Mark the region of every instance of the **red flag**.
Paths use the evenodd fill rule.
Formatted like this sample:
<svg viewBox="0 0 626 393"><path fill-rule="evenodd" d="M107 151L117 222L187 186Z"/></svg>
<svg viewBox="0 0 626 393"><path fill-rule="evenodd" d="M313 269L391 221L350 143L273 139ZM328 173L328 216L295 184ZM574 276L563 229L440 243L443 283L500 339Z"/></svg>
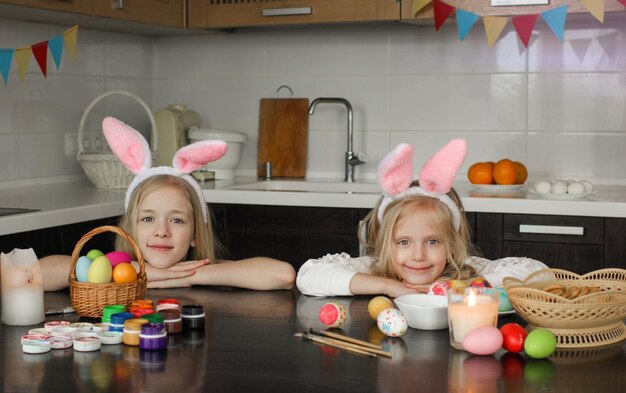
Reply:
<svg viewBox="0 0 626 393"><path fill-rule="evenodd" d="M621 3L626 7L626 0L617 0Z"/></svg>
<svg viewBox="0 0 626 393"><path fill-rule="evenodd" d="M31 49L36 60L45 78L46 77L47 65L47 61L48 41L41 42L31 45Z"/></svg>
<svg viewBox="0 0 626 393"><path fill-rule="evenodd" d="M534 26L538 17L538 14L529 14L520 16L512 17L512 22L518 34L518 35L525 47L528 47L529 40Z"/></svg>
<svg viewBox="0 0 626 393"><path fill-rule="evenodd" d="M455 9L455 7L449 5L439 0L433 0L435 27L437 31L440 28Z"/></svg>

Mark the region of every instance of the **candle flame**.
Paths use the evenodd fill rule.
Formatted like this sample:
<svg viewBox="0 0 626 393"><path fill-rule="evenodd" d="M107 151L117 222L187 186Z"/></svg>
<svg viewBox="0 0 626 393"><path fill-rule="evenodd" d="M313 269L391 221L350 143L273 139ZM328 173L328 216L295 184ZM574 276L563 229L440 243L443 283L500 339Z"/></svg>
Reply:
<svg viewBox="0 0 626 393"><path fill-rule="evenodd" d="M468 306L473 307L476 305L476 297L474 289L469 291L468 300Z"/></svg>

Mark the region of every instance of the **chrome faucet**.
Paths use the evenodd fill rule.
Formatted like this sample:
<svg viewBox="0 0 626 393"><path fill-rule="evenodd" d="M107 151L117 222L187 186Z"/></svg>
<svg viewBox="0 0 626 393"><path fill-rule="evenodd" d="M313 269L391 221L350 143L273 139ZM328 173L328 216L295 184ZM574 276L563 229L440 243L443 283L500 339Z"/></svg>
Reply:
<svg viewBox="0 0 626 393"><path fill-rule="evenodd" d="M354 167L365 163L367 161L359 159L359 155L354 153L353 148L353 112L352 107L349 101L343 98L333 97L320 97L312 101L309 108L309 115L313 114L318 103L337 103L345 105L347 109L347 150L345 154L345 176L344 180L347 182L354 182Z"/></svg>

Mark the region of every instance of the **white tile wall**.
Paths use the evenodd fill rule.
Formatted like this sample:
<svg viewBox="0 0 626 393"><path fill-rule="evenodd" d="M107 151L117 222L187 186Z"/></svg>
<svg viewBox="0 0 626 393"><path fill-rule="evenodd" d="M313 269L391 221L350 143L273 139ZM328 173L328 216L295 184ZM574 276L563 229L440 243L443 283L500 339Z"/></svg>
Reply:
<svg viewBox="0 0 626 393"><path fill-rule="evenodd" d="M340 96L351 101L354 111L355 149L368 154L369 163L357 168L357 178L373 177L377 163L394 145L405 140L416 146L414 162L417 167L450 138L465 137L471 147L464 168L476 161L509 157L526 163L532 178L555 177L585 177L607 182L626 183L626 51L626 24L623 19L608 18L603 25L591 16L566 23L564 41L559 41L541 19L537 22L528 50L523 47L509 23L495 47L489 47L479 22L461 43L453 23L448 23L438 32L431 26L409 25L246 30L230 34L151 38L79 29L77 60L65 54L59 71L49 58L49 77L44 79L32 59L26 79L20 83L15 66L8 86L0 86L0 181L82 173L74 158L62 155L64 133L76 130L85 106L105 90L122 89L135 93L156 110L172 103L184 103L200 114L203 126L247 133L239 174L255 174L259 107L259 99L273 96L277 87L287 83L298 97ZM340 105L321 104L310 119L308 174L342 178L346 139L346 108ZM17 47L42 40L64 31L62 27L6 21L0 24L0 46ZM98 131L101 116L115 114L142 131L148 128L147 116L135 102L121 99L108 99L91 112L86 130Z"/></svg>

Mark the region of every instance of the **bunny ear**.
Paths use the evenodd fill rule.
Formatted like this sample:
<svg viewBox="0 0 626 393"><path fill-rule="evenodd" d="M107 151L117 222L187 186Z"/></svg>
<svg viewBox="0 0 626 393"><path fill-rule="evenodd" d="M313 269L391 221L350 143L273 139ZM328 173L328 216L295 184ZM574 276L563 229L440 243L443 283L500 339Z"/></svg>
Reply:
<svg viewBox="0 0 626 393"><path fill-rule="evenodd" d="M223 156L227 150L227 143L221 140L203 140L186 146L177 151L173 159L173 167L182 173L190 173L210 162L215 161Z"/></svg>
<svg viewBox="0 0 626 393"><path fill-rule="evenodd" d="M120 160L125 167L133 173L137 174L151 166L151 155L149 146L143 135L131 127L116 118L111 117L107 117L102 121L103 132L108 144L113 152Z"/></svg>
<svg viewBox="0 0 626 393"><path fill-rule="evenodd" d="M385 194L390 195L396 195L408 188L413 180L413 167L412 162L413 148L411 144L401 143L383 158L378 167L377 175L378 181Z"/></svg>
<svg viewBox="0 0 626 393"><path fill-rule="evenodd" d="M467 153L467 145L465 140L461 139L454 139L449 142L426 162L419 175L419 179L420 187L427 191L434 192L446 193L450 191L459 169L466 157Z"/></svg>

